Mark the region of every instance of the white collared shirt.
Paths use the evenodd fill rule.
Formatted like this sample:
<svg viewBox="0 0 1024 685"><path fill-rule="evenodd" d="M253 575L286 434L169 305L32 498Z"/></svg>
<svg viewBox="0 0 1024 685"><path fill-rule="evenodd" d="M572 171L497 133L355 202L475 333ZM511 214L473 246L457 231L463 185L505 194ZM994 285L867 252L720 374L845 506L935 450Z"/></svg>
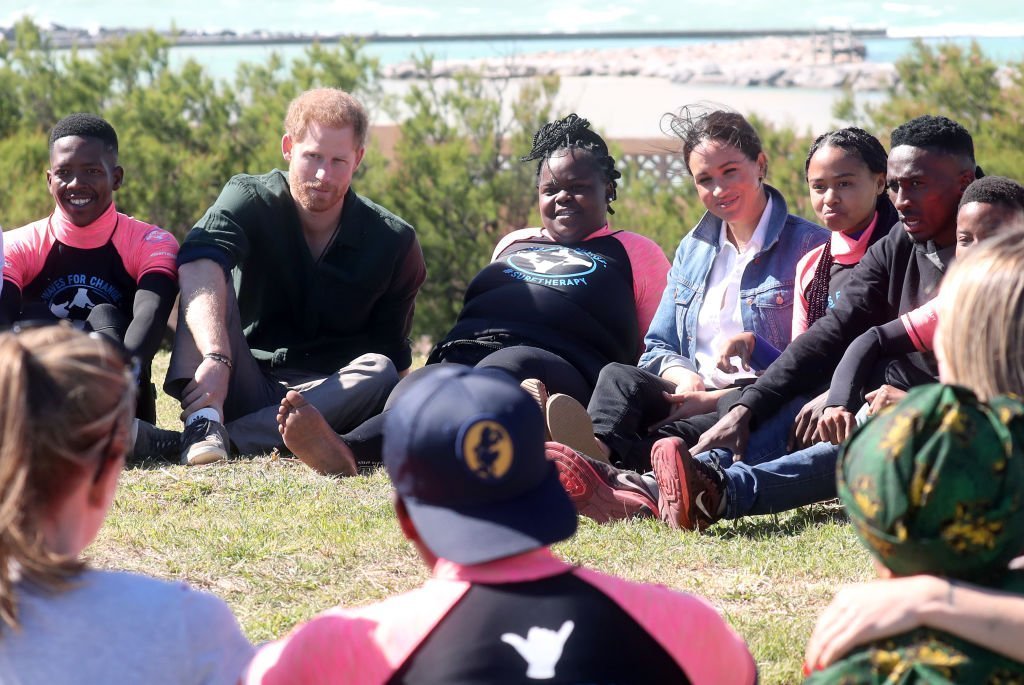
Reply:
<svg viewBox="0 0 1024 685"><path fill-rule="evenodd" d="M773 202L770 196L753 235L741 253L728 239L726 223L722 221L719 240L720 248L712 264L703 301L698 316L695 353L696 366L707 388L724 388L734 383L737 379L755 377L751 371L728 374L717 369L717 361L720 350L729 339L744 330L741 311L739 293L742 275L746 267L762 250L771 214Z"/></svg>

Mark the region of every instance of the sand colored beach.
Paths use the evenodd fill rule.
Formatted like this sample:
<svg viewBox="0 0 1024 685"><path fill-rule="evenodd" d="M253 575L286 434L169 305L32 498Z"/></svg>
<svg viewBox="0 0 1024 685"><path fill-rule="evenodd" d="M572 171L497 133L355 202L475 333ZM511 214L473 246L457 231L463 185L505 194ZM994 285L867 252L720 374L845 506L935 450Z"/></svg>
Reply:
<svg viewBox="0 0 1024 685"><path fill-rule="evenodd" d="M666 78L634 76L588 76L584 77L562 77L553 115L558 116L573 112L587 117L602 134L616 139L656 139L662 136L660 124L664 113L678 110L683 105L703 102L724 105L745 114L755 114L774 123L792 126L802 131L820 132L828 129L836 121L831 112L833 105L843 94L837 89L783 88L685 84L674 83ZM382 82L384 91L399 100L416 81L388 79ZM525 81L521 78L504 81L506 114L511 117L506 104L514 98ZM396 119L378 111L374 124L383 125L394 124ZM881 92L858 93L858 101L869 101L883 98ZM441 79L441 87L453 87L453 81ZM400 105L398 119L404 118L405 112Z"/></svg>
<svg viewBox="0 0 1024 685"><path fill-rule="evenodd" d="M692 103L713 103L803 131L820 132L834 124L833 105L842 97L841 85L855 89L862 101L882 98L880 89L892 84L896 74L891 64L865 63L863 45L850 37L829 35L812 38L767 38L678 46L651 46L622 49L595 49L517 54L503 59L441 60L432 64L433 75L446 87L452 87L451 75L466 69L486 76L495 89L504 88L502 102L513 100L521 87L532 75L555 74L561 78L554 116L574 111L588 118L603 134L620 139L650 139L660 137L662 115ZM402 96L416 79L420 67L410 61L385 67L384 91ZM397 120L405 113L399 110Z"/></svg>

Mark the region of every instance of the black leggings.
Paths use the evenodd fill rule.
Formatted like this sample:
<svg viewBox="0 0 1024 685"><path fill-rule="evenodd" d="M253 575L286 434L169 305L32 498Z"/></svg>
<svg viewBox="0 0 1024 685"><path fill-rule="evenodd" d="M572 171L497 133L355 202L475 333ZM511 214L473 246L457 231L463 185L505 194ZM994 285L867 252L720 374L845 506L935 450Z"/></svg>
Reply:
<svg viewBox="0 0 1024 685"><path fill-rule="evenodd" d="M569 395L585 403L591 398L593 387L574 366L558 355L540 348L524 345L514 345L488 354L476 364L476 368L500 368L520 382L528 378L535 378L542 381L550 393L561 393ZM353 452L360 469L369 469L381 464L384 420L388 410L398 398L420 379L448 362L443 361L438 364L431 364L416 370L400 381L389 396L383 412L369 419L341 437Z"/></svg>

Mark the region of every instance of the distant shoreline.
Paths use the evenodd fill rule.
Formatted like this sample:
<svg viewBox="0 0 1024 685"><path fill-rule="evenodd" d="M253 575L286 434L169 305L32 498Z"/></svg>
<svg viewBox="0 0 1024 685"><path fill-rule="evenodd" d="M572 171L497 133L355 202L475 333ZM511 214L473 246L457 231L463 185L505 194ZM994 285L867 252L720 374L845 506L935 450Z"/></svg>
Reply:
<svg viewBox="0 0 1024 685"><path fill-rule="evenodd" d="M887 30L879 28L825 29L737 29L626 31L535 32L469 33L458 34L436 33L410 34L283 33L263 32L238 33L227 30L213 33L189 31L156 31L175 46L197 46L290 45L335 42L345 39L352 39L365 43L420 43L443 42L586 40L601 39L617 40L624 39L745 39L767 37L819 37L838 35L858 39L887 37ZM102 28L94 34L83 29L56 26L43 32L54 49L95 48L104 43L143 32L135 29L113 28ZM3 29L3 34L9 41L13 36L13 28Z"/></svg>

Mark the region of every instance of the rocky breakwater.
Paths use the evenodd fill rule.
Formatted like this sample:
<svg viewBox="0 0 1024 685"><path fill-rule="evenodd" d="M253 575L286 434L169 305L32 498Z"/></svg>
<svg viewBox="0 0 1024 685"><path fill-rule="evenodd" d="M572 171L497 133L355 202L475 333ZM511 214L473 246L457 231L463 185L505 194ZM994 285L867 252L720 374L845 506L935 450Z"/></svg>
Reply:
<svg viewBox="0 0 1024 685"><path fill-rule="evenodd" d="M673 47L659 46L608 49L588 49L560 52L523 53L504 58L438 61L433 64L433 76L449 77L458 72L469 69L492 78L520 78L555 74L567 77L603 76L639 76L663 78L681 84L815 88L851 88L855 90L879 90L894 85L898 77L893 64L867 62L862 42L843 34L828 34L815 37L776 37L716 42ZM427 76L410 61L386 67L384 77L398 79L417 79Z"/></svg>

